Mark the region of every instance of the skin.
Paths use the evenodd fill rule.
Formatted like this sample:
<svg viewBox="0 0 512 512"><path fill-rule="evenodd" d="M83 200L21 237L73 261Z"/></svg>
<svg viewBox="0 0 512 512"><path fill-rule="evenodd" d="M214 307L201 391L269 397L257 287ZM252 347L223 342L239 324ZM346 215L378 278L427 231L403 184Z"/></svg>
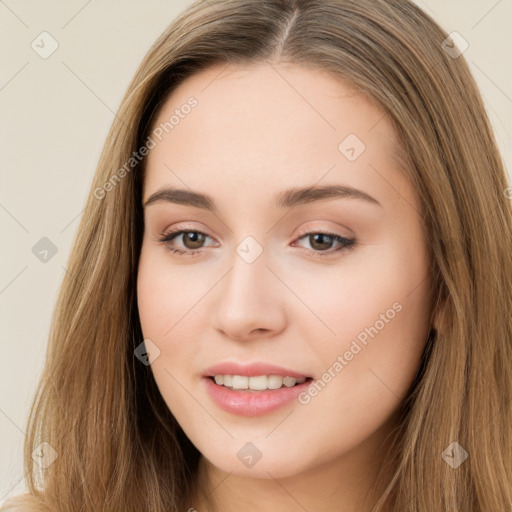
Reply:
<svg viewBox="0 0 512 512"><path fill-rule="evenodd" d="M199 103L149 153L143 191L143 202L163 186L170 185L209 194L218 206L216 213L185 205L159 201L145 207L145 228L138 275L138 303L143 334L157 345L161 353L150 366L163 398L189 438L202 454L198 482L201 489L217 500L221 511L324 511L365 512L373 505L364 495L371 488L385 456L385 438L397 424L397 407L407 395L418 368L430 327L432 304L430 273L417 195L395 161L397 139L390 123L378 106L329 73L288 64L264 63L244 67L217 65L192 76L169 96L154 125L164 122L193 95ZM243 417L223 411L208 397L200 374L208 367L222 361L263 361L291 368L319 379L365 328L372 327L395 302L402 307L357 354L306 406L295 400L274 412L254 417ZM272 197L287 188L330 184L348 185L377 198L381 206L355 198L333 198L284 209L273 206ZM319 243L304 234L324 231L358 240L354 248L320 255L341 245L331 238ZM158 239L173 226L207 234L202 245L180 236L165 244ZM252 236L262 248L262 254L250 265L235 250L246 236ZM337 147L350 134L356 134L367 148L352 162ZM245 467L236 454L248 441L256 445L263 456L253 467ZM170 253L169 247L190 251L198 247L200 252L192 256ZM207 510L195 495L186 506Z"/></svg>

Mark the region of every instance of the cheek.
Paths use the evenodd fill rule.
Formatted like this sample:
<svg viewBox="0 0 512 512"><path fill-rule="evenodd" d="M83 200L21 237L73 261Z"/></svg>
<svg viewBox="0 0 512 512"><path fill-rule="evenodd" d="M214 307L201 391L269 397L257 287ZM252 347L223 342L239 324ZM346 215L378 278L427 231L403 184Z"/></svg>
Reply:
<svg viewBox="0 0 512 512"><path fill-rule="evenodd" d="M169 292L169 288L166 285L166 280L158 277L156 272L148 268L141 266L139 272L137 290L137 295L139 315L142 330L144 338L156 339L160 339L171 326L171 318L169 314L172 309L173 303L169 304L169 300L172 300L172 296Z"/></svg>
<svg viewBox="0 0 512 512"><path fill-rule="evenodd" d="M172 264L168 253L160 247L148 247L142 249L137 278L137 294L139 318L144 339L149 339L160 349L159 357L151 363L151 369L165 399L174 396L173 400L178 400L181 395L181 389L178 383L197 376L202 368L196 362L197 355L202 349L202 333L208 326L211 312L206 306L208 293L213 287L218 278L208 278L196 265L186 265ZM189 401L190 397L184 396L184 401Z"/></svg>
<svg viewBox="0 0 512 512"><path fill-rule="evenodd" d="M189 278L183 278L184 270L179 266L169 264L169 255L160 247L150 247L142 250L139 264L137 280L137 295L139 316L144 337L157 339L163 341L167 338L172 338L170 330L174 330L180 319L184 318L188 311L192 314L198 314L194 307L205 293L204 285L191 274Z"/></svg>
<svg viewBox="0 0 512 512"><path fill-rule="evenodd" d="M366 246L353 253L348 253L334 264L313 265L309 262L297 261L287 267L283 265L279 270L284 282L292 284L294 295L300 300L290 312L290 323L303 330L301 338L315 344L311 347L318 356L318 360L327 363L339 354L348 350L355 339L363 349L373 343L376 353L381 349L402 352L401 345L407 342L407 349L415 348L421 352L420 344L428 331L428 323L430 308L428 263L423 253L416 250L422 246L421 241L405 244L398 237L387 236L385 241Z"/></svg>
<svg viewBox="0 0 512 512"><path fill-rule="evenodd" d="M347 258L341 266L318 270L317 274L310 272L294 272L297 294L305 298L308 306L316 315L305 337L311 344L311 348L319 362L319 370L323 375L322 381L328 381L317 402L337 410L348 410L355 404L389 411L405 397L418 369L430 326L431 299L428 261L424 253L417 250L423 246L420 238L413 243L406 244L389 236L389 242L378 244ZM352 412L357 416L357 408Z"/></svg>
<svg viewBox="0 0 512 512"><path fill-rule="evenodd" d="M186 416L191 403L190 398L180 383L184 383L190 378L191 362L197 349L193 342L195 336L200 308L198 303L205 290L200 286L188 286L189 280L184 279L179 267L169 265L167 254L158 248L142 249L137 278L137 294L139 318L144 339L149 339L159 348L159 355L152 362L150 367L162 397L171 411L178 417Z"/></svg>

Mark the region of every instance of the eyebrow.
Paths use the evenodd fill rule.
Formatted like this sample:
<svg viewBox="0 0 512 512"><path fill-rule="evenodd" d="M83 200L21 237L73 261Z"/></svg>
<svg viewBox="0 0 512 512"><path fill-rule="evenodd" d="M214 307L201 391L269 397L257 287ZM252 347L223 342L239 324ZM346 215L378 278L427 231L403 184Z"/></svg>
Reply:
<svg viewBox="0 0 512 512"><path fill-rule="evenodd" d="M283 208L290 208L309 203L333 199L352 199L361 200L382 207L382 205L378 200L361 190L346 186L340 185L328 185L324 186L313 186L301 188L294 188L278 193L274 198L274 203L276 207ZM206 194L193 191L166 186L158 190L147 199L143 206L145 207L158 202L170 202L203 209L215 212L218 210L214 200Z"/></svg>

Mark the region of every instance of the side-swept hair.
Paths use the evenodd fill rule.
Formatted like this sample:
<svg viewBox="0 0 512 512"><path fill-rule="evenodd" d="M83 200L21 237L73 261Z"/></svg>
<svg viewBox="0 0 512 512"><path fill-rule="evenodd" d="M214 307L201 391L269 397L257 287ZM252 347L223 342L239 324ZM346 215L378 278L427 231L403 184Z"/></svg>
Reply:
<svg viewBox="0 0 512 512"><path fill-rule="evenodd" d="M149 368L134 360L134 348L142 342L136 299L136 278L143 228L141 197L143 160L120 172L144 141L156 113L169 94L189 76L216 63L285 62L328 71L350 83L382 107L393 123L401 144L403 170L419 194L435 291L435 330L426 347L422 364L404 407L403 423L389 447L390 480L383 495L376 497L373 511L442 512L503 512L512 510L512 212L506 174L479 91L464 58L444 51L442 43L449 35L430 17L409 0L207 0L194 3L170 25L145 56L123 100L106 141L74 243L52 322L46 363L30 415L25 446L25 469L30 493L11 501L23 510L79 512L107 511L126 512L177 512L196 481L199 452L185 436L160 395ZM58 453L58 459L44 471L32 461L32 451L44 441ZM440 454L455 440L470 456L457 470L447 465ZM107 188L105 184L119 171L121 178Z"/></svg>

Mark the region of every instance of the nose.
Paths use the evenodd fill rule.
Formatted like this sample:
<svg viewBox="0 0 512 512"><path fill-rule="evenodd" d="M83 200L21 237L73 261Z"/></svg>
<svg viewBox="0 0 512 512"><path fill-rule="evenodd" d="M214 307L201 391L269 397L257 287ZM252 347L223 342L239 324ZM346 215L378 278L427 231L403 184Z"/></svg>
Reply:
<svg viewBox="0 0 512 512"><path fill-rule="evenodd" d="M285 308L286 288L275 275L276 270L267 268L267 260L265 250L256 260L250 263L236 253L232 261L232 268L216 287L217 293L213 299L215 306L213 318L213 327L228 337L241 341L273 336L285 329L286 319Z"/></svg>

